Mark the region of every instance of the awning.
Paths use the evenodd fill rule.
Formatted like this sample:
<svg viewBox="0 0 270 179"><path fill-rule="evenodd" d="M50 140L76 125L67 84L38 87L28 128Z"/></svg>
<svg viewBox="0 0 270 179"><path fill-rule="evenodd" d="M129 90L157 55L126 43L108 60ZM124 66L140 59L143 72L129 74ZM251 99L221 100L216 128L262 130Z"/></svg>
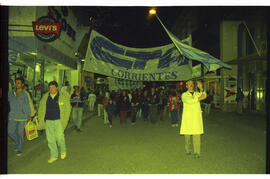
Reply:
<svg viewBox="0 0 270 179"><path fill-rule="evenodd" d="M57 63L62 64L68 67L73 69L77 69L77 62L72 58L52 46L48 43L43 42L39 41L36 37L32 36L24 36L26 37L21 36L18 36L14 37L9 37L8 42L8 48L15 51L22 53L28 53L35 52L44 56L48 58Z"/></svg>
<svg viewBox="0 0 270 179"><path fill-rule="evenodd" d="M250 62L255 60L258 61L264 60L265 62L267 59L266 51L265 53L264 51L260 57L257 53L255 53L245 56L243 56L236 59L230 60L232 61L228 61L225 63L232 64L237 64Z"/></svg>

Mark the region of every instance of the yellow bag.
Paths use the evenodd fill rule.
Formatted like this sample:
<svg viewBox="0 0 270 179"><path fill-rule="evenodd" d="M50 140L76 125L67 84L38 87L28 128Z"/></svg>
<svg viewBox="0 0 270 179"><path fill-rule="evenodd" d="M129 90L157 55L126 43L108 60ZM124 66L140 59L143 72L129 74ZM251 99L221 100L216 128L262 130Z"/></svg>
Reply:
<svg viewBox="0 0 270 179"><path fill-rule="evenodd" d="M32 140L38 137L37 127L35 123L32 121L31 121L27 123L25 127L25 131L27 140Z"/></svg>

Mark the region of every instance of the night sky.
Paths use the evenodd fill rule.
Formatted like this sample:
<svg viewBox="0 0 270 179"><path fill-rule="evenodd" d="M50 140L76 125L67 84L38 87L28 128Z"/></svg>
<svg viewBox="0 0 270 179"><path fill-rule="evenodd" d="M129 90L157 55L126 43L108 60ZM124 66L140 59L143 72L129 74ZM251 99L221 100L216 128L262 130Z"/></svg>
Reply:
<svg viewBox="0 0 270 179"><path fill-rule="evenodd" d="M148 12L151 7L72 7L73 10L78 19L78 23L84 25L90 25L90 17L92 17L92 22L94 29L114 42L125 46L139 48L143 48L160 46L165 45L172 43L165 31L157 19L153 16L149 16ZM173 7L161 7L157 9L159 17L167 28L170 29L176 19L177 15L181 12L181 8Z"/></svg>

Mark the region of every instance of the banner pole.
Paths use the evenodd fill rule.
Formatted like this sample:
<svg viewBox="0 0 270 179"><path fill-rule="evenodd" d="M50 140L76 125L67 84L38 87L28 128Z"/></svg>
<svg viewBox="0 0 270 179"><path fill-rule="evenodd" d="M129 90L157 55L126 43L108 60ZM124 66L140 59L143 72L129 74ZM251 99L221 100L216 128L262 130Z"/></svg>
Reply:
<svg viewBox="0 0 270 179"><path fill-rule="evenodd" d="M157 19L158 19L161 24L167 33L170 39L171 39L175 46L177 48L181 55L183 55L181 50L180 49L175 43L170 36L168 31L160 19L157 14L155 14Z"/></svg>

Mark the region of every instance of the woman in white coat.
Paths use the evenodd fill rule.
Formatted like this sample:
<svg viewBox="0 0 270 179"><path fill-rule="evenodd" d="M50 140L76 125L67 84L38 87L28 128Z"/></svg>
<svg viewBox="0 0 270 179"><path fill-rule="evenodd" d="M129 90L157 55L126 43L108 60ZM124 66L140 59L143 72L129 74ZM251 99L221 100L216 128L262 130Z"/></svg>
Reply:
<svg viewBox="0 0 270 179"><path fill-rule="evenodd" d="M203 129L202 112L200 104L200 101L206 98L206 94L203 90L203 86L201 82L197 81L197 87L198 87L200 91L194 91L194 85L193 81L188 81L186 84L187 91L183 93L181 97L183 102L183 109L181 126L180 130L180 134L185 136L185 150L187 155L191 154L190 146L191 146L190 140L191 142L191 134L193 137L193 145L195 159L200 157L200 135L204 133Z"/></svg>

